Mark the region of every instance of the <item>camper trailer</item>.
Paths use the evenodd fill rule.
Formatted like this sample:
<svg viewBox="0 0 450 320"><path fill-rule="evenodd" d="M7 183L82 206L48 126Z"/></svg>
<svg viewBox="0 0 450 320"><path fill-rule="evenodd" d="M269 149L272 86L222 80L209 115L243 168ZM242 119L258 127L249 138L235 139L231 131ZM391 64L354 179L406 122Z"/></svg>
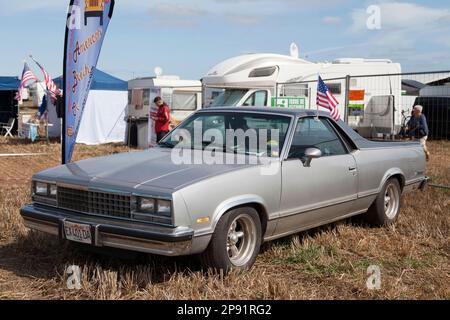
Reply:
<svg viewBox="0 0 450 320"><path fill-rule="evenodd" d="M158 77L139 78L130 80L128 84L129 89L128 94L128 118L134 122L137 127L137 145L142 148L149 147L149 140L151 136L148 131L150 110L154 107L153 99L159 95L170 106L172 119L171 124L174 127L193 113L202 108L202 85L200 81L196 80L183 80L178 76L156 76Z"/></svg>
<svg viewBox="0 0 450 320"><path fill-rule="evenodd" d="M362 134L368 136L392 135L400 129L402 119L399 105L401 96L401 65L388 60L380 59L339 59L332 62L316 63L290 56L271 54L249 54L229 59L213 67L203 79L205 106L273 106L310 109L316 107L316 94L318 73L324 79L330 90L340 103L340 112L343 119ZM381 75L384 74L396 74L392 76L374 77L363 77L369 75ZM208 96L215 93L215 98ZM346 76L360 76L349 78Z"/></svg>

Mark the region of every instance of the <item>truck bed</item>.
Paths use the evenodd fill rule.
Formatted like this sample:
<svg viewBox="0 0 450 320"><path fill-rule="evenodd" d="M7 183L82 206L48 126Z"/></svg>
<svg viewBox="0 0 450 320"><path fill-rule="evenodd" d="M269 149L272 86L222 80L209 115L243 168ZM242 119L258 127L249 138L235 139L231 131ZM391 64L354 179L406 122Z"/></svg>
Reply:
<svg viewBox="0 0 450 320"><path fill-rule="evenodd" d="M359 149L366 149L389 148L413 147L419 147L420 145L419 141L404 141L382 140L384 141L376 140L369 140L363 137L346 125L341 125L344 123L338 122L341 128L353 141Z"/></svg>

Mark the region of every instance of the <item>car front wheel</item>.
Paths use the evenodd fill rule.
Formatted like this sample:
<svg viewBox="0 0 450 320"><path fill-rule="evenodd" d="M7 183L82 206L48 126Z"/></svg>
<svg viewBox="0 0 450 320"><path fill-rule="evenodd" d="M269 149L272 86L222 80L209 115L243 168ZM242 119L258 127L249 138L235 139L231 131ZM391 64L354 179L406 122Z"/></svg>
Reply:
<svg viewBox="0 0 450 320"><path fill-rule="evenodd" d="M218 223L209 245L203 256L203 261L206 267L211 268L216 271L222 270L226 272L233 270L247 270L251 268L256 260L261 244L262 235L260 218L255 208L243 207L231 211L223 216Z"/></svg>

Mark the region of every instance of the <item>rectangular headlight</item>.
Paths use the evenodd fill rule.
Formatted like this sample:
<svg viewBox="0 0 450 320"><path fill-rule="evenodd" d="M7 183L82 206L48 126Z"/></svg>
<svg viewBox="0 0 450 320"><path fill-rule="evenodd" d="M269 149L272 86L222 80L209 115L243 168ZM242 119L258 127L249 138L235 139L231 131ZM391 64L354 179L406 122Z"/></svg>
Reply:
<svg viewBox="0 0 450 320"><path fill-rule="evenodd" d="M49 187L49 196L52 198L56 198L57 196L57 188L56 184L50 184Z"/></svg>
<svg viewBox="0 0 450 320"><path fill-rule="evenodd" d="M144 221L157 223L170 225L172 222L172 202L169 200L165 200L152 198L138 197L133 197L133 212L132 216L134 220Z"/></svg>
<svg viewBox="0 0 450 320"><path fill-rule="evenodd" d="M37 182L35 184L34 193L39 196L48 196L48 185L47 183Z"/></svg>
<svg viewBox="0 0 450 320"><path fill-rule="evenodd" d="M46 183L47 182L34 181L32 184L32 189L33 201L37 203L54 206L57 206L57 186L56 184Z"/></svg>
<svg viewBox="0 0 450 320"><path fill-rule="evenodd" d="M147 213L153 214L155 211L155 207L156 207L154 199L146 198L139 198L138 205L138 212Z"/></svg>
<svg viewBox="0 0 450 320"><path fill-rule="evenodd" d="M172 208L171 207L171 201L165 200L158 200L157 203L157 213L164 216L170 217L171 215Z"/></svg>

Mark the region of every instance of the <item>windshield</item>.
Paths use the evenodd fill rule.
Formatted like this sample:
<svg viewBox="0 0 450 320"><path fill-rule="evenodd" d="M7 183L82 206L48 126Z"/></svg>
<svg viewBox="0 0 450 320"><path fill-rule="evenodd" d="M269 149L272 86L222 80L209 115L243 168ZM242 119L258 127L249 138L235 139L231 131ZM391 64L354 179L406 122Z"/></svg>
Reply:
<svg viewBox="0 0 450 320"><path fill-rule="evenodd" d="M242 99L247 93L249 91L246 89L226 89L216 97L213 101L211 105L212 107L223 106L236 106Z"/></svg>
<svg viewBox="0 0 450 320"><path fill-rule="evenodd" d="M219 112L215 113L202 113L195 115L184 122L160 142L159 146L166 148L176 148L202 150L211 150L229 153L271 157L279 157L284 144L291 121L291 117L285 116L267 114Z"/></svg>

